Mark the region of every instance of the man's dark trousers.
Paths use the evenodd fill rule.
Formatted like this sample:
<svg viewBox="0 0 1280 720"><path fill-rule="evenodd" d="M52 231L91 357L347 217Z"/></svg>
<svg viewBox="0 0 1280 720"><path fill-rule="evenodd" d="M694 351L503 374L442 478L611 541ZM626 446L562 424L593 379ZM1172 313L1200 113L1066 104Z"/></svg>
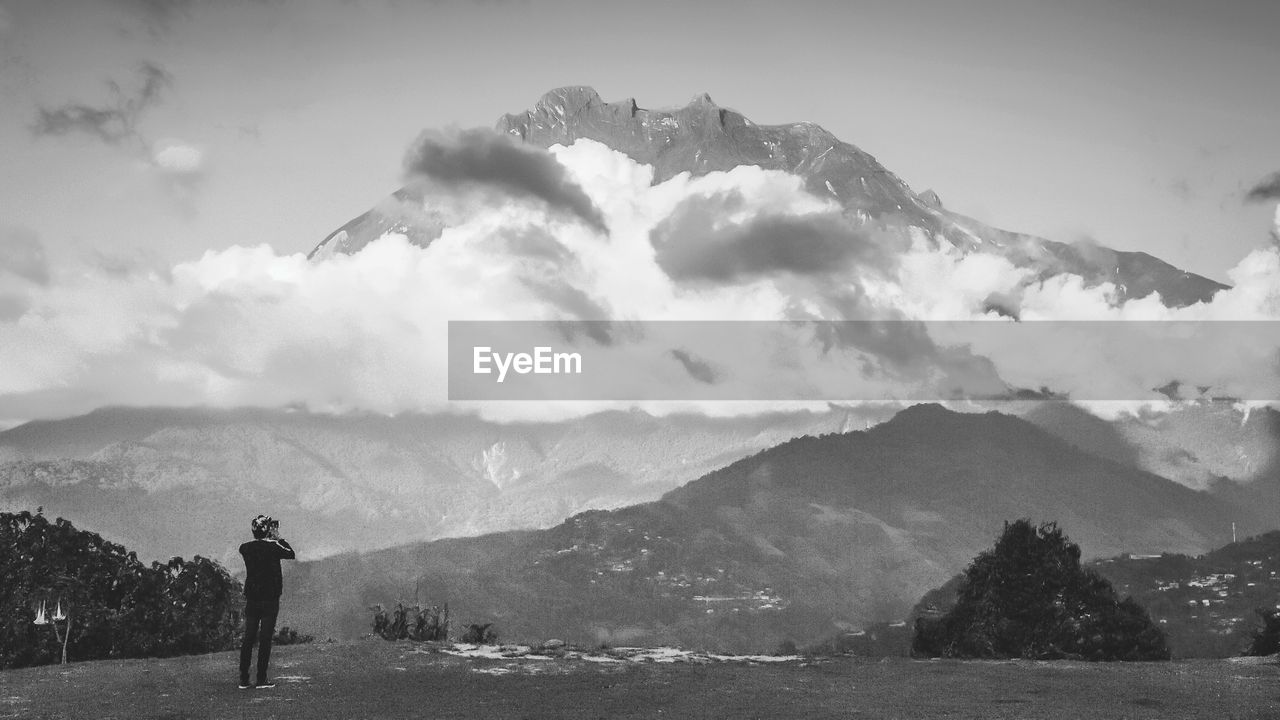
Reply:
<svg viewBox="0 0 1280 720"><path fill-rule="evenodd" d="M242 684L248 684L250 666L255 640L258 646L257 684L266 684L267 674L275 625L279 609L279 599L276 600L247 600L245 607L245 631L241 647L240 666L240 679Z"/></svg>

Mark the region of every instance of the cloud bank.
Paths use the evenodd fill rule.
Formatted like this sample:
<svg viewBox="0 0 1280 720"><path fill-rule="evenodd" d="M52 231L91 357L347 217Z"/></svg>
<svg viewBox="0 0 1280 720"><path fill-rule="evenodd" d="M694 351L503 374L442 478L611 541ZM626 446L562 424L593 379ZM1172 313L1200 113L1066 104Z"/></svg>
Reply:
<svg viewBox="0 0 1280 720"><path fill-rule="evenodd" d="M1198 359L1167 357L1130 349L1118 364L1116 352L1069 333L1045 333L1035 352L1000 337L957 344L934 327L902 322L892 332L858 331L806 337L781 332L768 344L746 350L694 339L681 346L650 346L627 330L635 320L984 320L1007 323L1013 311L1024 320L1280 320L1280 248L1262 247L1243 258L1229 274L1234 287L1206 303L1171 310L1156 295L1121 303L1112 285L1090 286L1069 273L1043 279L997 255L962 252L921 232L892 238L843 216L837 204L807 193L798 177L747 166L694 178L684 173L655 186L652 169L590 140L537 153L478 133L419 140L409 153L405 171L432 184L424 205L449 223L426 248L392 232L357 253L309 263L303 255L281 255L264 245L230 247L172 267L111 271L99 258L51 269L29 237L5 238L0 309L0 417L14 418L73 414L107 404L307 406L319 410L407 411L476 408L447 402L447 320L613 320L596 341L622 348L620 373L658 373L647 380L707 386L732 382L795 385L853 375L882 386L885 399L952 388L1014 387L1166 402L1155 389L1178 379L1186 389L1204 386L1240 397L1275 391L1276 348L1246 343ZM491 417L547 417L599 410L600 404L499 403L479 408ZM199 164L177 150L174 168Z"/></svg>

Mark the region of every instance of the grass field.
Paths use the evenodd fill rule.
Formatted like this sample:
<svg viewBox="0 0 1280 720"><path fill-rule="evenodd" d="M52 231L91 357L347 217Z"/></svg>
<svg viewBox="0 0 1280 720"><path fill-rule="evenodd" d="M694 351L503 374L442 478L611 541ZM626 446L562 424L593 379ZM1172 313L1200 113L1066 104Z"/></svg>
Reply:
<svg viewBox="0 0 1280 720"><path fill-rule="evenodd" d="M105 661L0 672L0 718L253 718L304 718L310 720L362 718L802 718L1280 718L1280 667L1271 662L1190 661L1166 663L986 662L838 659L776 663L722 662L603 662L586 659L471 658L424 651L424 646L379 641L280 647L273 658L274 689L238 690L235 653L156 660Z"/></svg>

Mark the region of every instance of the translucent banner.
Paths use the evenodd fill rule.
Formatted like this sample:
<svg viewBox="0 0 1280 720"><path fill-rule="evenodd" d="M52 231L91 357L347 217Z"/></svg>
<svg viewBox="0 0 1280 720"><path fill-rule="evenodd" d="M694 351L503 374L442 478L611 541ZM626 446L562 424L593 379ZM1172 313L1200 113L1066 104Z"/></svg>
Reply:
<svg viewBox="0 0 1280 720"><path fill-rule="evenodd" d="M1280 321L1205 322L821 321L742 322L738 321L453 321L449 322L448 385L450 400L696 401L711 400L841 401L1045 399L1106 400L1190 399L1280 400Z"/></svg>

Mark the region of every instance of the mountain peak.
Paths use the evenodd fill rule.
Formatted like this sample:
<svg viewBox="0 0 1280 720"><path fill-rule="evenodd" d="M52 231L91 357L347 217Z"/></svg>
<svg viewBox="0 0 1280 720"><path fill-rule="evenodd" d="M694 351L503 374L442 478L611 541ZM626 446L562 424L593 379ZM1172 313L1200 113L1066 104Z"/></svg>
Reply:
<svg viewBox="0 0 1280 720"><path fill-rule="evenodd" d="M604 102L593 88L571 85L548 92L527 112L503 115L496 124L497 131L543 147L569 145L581 138L599 141L639 162L654 166L656 183L684 172L699 175L749 165L799 174L814 193L836 199L854 212L861 211L864 217L906 213L915 222L937 231L938 221L927 213L905 183L864 152L811 122L769 126L757 125L738 112L719 105L706 91L693 97L686 106L663 109L644 109L631 98L617 102Z"/></svg>
<svg viewBox="0 0 1280 720"><path fill-rule="evenodd" d="M708 93L704 92L693 97L689 104L691 106L702 106L719 107L710 96Z"/></svg>
<svg viewBox="0 0 1280 720"><path fill-rule="evenodd" d="M877 427L887 431L902 430L911 433L938 433L948 429L960 432L986 432L998 426L1004 432L1021 432L1025 430L1040 432L1037 427L1015 416L992 410L981 412L966 412L953 410L938 403L922 403L907 407L897 413L887 422Z"/></svg>
<svg viewBox="0 0 1280 720"><path fill-rule="evenodd" d="M960 413L949 409L939 403L921 403L906 407L894 416L897 418L924 417L950 417L959 415Z"/></svg>
<svg viewBox="0 0 1280 720"><path fill-rule="evenodd" d="M1141 297L1158 290L1165 301L1181 306L1209 299L1223 285L1188 273L1141 253L1084 253L1074 246L998 230L944 208L936 192L914 193L905 182L864 151L813 122L759 126L738 111L719 106L705 91L681 108L641 109L633 98L607 103L593 87L572 84L545 92L532 109L499 117L495 130L521 142L540 147L568 146L581 139L593 140L653 168L653 181L661 183L683 173L699 176L745 165L797 175L812 194L838 203L853 223L886 229L907 247L915 233L944 240L965 251L977 250L1005 255L1017 264L1034 266L1042 277L1067 272L1083 276L1091 286L1107 282L1121 288L1124 296ZM374 209L352 220L325 238L309 257L321 260L335 253L352 254L387 232L404 233L414 244L425 245L440 236L444 226L428 211L425 221L407 222L401 213ZM396 192L393 208L426 201L422 188L407 186Z"/></svg>
<svg viewBox="0 0 1280 720"><path fill-rule="evenodd" d="M535 110L551 114L557 114L563 117L570 117L584 110L604 105L602 98L596 90L589 86L564 86L547 92L536 102Z"/></svg>
<svg viewBox="0 0 1280 720"><path fill-rule="evenodd" d="M922 403L909 406L896 413L886 424L911 426L920 423L929 423L948 422L959 419L963 416L968 414L955 411L948 408L939 403Z"/></svg>

